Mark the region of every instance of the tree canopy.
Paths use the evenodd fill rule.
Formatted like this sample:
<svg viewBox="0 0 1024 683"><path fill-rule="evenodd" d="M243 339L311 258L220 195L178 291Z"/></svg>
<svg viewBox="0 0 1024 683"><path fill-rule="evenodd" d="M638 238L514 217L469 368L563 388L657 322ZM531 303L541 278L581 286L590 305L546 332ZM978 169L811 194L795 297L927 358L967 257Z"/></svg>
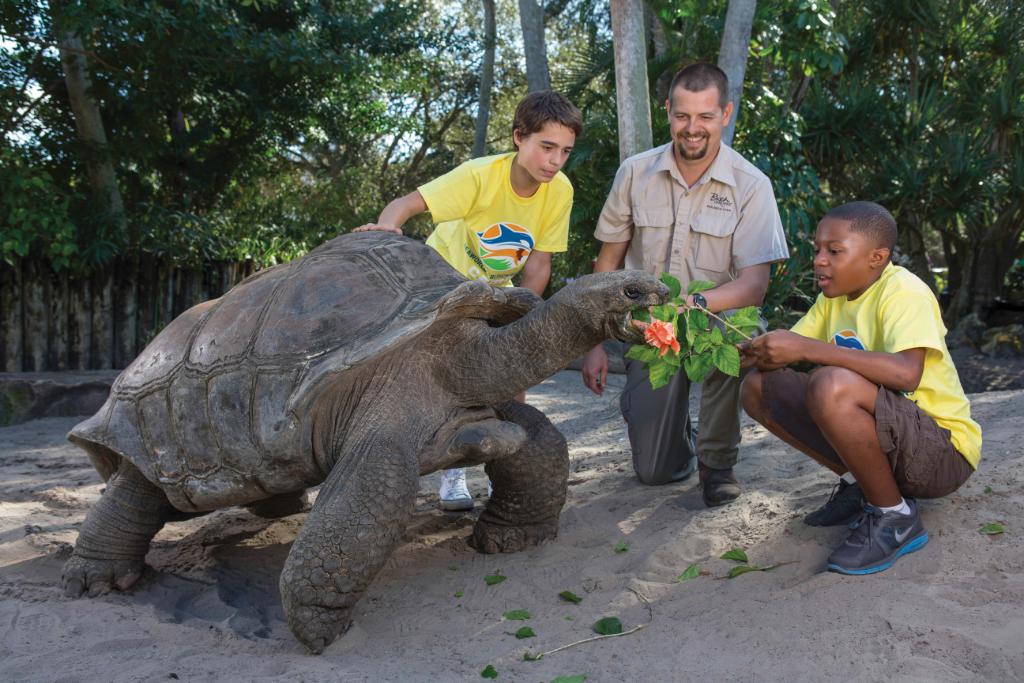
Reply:
<svg viewBox="0 0 1024 683"><path fill-rule="evenodd" d="M486 39L484 11L479 1L402 0L137 2L13 0L0 8L0 257L8 261L28 255L45 258L56 268L95 269L117 254L147 251L195 264L211 259L252 259L262 265L290 258L334 235L375 218L387 201L452 168L472 155ZM949 320L990 307L1021 254L1024 202L1024 9L1011 0L889 3L884 1L766 0L757 3L734 146L772 178L794 257L776 269L766 307L775 319L787 318L814 294L809 276L810 240L816 222L829 206L854 199L876 200L894 211L901 228L900 258L939 289L949 290ZM607 0L553 0L543 5L543 33L552 87L564 92L584 113L586 127L566 168L576 191L568 253L556 259L553 286L588 271L597 246L591 234L618 164L618 128L610 8ZM654 144L668 140L663 101L668 78L684 61L718 59L728 0L648 0L644 17ZM119 225L92 200L88 163L98 153L79 135L58 48L76 36L103 124L125 214ZM496 28L485 153L510 150L511 110L528 89L517 1L494 3ZM424 236L431 226L421 217L411 231ZM948 275L931 277L937 266L948 266Z"/></svg>

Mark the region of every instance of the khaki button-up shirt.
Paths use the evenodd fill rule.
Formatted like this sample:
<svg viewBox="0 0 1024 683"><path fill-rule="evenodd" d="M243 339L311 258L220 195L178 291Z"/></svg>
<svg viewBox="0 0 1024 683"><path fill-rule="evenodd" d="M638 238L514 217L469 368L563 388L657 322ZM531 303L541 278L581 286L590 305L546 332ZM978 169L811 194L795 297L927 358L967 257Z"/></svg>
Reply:
<svg viewBox="0 0 1024 683"><path fill-rule="evenodd" d="M626 159L619 168L595 230L595 237L604 242L630 242L625 259L625 269L645 270L656 276L667 270L685 284L698 278L722 284L735 278L738 270L754 265L785 260L789 255L782 224L771 184L766 175L723 143L714 162L692 188L686 184L674 160L672 144L670 143Z"/></svg>

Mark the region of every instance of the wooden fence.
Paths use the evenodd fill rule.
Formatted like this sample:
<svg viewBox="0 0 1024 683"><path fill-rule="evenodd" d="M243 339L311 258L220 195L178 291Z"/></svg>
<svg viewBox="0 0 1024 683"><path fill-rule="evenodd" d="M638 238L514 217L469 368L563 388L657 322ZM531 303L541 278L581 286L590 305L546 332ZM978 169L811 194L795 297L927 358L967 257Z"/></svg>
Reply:
<svg viewBox="0 0 1024 683"><path fill-rule="evenodd" d="M181 268L155 256L143 255L138 257L117 259L88 276L69 275L66 270L56 274L44 261L24 259L13 266L0 262L0 372L49 371L124 368L169 321L195 304L218 296L253 272L252 263L213 262L197 269Z"/></svg>

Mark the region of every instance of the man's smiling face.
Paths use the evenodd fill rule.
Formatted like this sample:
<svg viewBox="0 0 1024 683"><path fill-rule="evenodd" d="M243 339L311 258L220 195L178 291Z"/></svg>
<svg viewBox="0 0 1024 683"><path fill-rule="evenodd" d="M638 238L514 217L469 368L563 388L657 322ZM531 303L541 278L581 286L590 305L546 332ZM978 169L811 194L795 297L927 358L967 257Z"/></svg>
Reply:
<svg viewBox="0 0 1024 683"><path fill-rule="evenodd" d="M732 103L727 103L723 109L718 88L713 86L701 91L690 91L681 86L676 86L666 103L672 140L676 150L678 158L684 162L698 162L714 157L720 147L723 129L728 124L732 111Z"/></svg>

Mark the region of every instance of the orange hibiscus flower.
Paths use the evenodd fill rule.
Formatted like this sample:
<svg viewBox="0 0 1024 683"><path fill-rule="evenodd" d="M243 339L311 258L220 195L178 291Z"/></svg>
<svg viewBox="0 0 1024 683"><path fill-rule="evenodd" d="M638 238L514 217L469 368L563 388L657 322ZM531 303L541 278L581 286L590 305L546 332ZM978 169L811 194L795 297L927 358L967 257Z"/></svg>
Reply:
<svg viewBox="0 0 1024 683"><path fill-rule="evenodd" d="M680 351L680 344L676 338L674 325L669 322L658 320L653 320L644 330L645 341L649 345L659 349L659 356L664 356L670 349L677 353Z"/></svg>

